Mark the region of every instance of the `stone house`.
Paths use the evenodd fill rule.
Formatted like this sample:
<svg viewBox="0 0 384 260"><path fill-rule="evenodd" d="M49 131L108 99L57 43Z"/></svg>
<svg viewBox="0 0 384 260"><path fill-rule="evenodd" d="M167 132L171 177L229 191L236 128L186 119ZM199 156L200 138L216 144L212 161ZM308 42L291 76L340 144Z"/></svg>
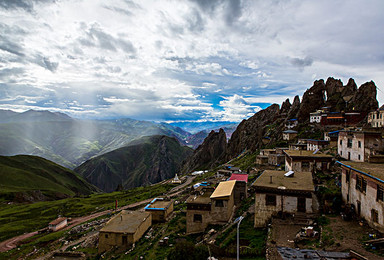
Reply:
<svg viewBox="0 0 384 260"><path fill-rule="evenodd" d="M257 155L256 160L256 164L263 165L267 165L268 163L268 156L276 153L276 150L274 149L261 149L259 155Z"/></svg>
<svg viewBox="0 0 384 260"><path fill-rule="evenodd" d="M174 202L171 200L166 200L162 198L155 198L144 208L146 212L150 212L152 215L152 222L165 222L168 216L173 212Z"/></svg>
<svg viewBox="0 0 384 260"><path fill-rule="evenodd" d="M289 141L294 140L297 136L298 132L293 130L287 130L283 131L283 140Z"/></svg>
<svg viewBox="0 0 384 260"><path fill-rule="evenodd" d="M211 212L211 224L224 224L228 222L233 213L235 204L234 203L234 190L236 182L235 180L229 180L231 181L220 182L210 197L212 203Z"/></svg>
<svg viewBox="0 0 384 260"><path fill-rule="evenodd" d="M342 197L344 203L354 205L356 212L358 216L365 219L370 226L384 233L384 168L382 164L375 164L363 162L352 162L336 162L341 165L342 173L341 183Z"/></svg>
<svg viewBox="0 0 384 260"><path fill-rule="evenodd" d="M373 155L379 154L383 152L383 144L382 137L381 133L377 132L359 131L355 131L345 130L339 132L338 141L338 153L342 158L353 161L367 162L372 154Z"/></svg>
<svg viewBox="0 0 384 260"><path fill-rule="evenodd" d="M322 140L308 139L307 142L307 150L309 151L313 151L320 150L325 148L329 145L329 141Z"/></svg>
<svg viewBox="0 0 384 260"><path fill-rule="evenodd" d="M295 128L298 124L298 120L296 119L290 119L286 122L285 126L287 129L291 129Z"/></svg>
<svg viewBox="0 0 384 260"><path fill-rule="evenodd" d="M317 203L315 202L316 198L314 194L315 189L314 186L311 172L296 172L288 174L284 171L279 171L265 170L253 184L252 187L255 191L255 227L265 227L271 217L280 213L294 213L298 212L309 213L313 213L317 211Z"/></svg>
<svg viewBox="0 0 384 260"><path fill-rule="evenodd" d="M214 191L214 187L208 187L208 186L201 189L194 194L188 197L186 201L187 206L186 219L186 230L187 234L203 232L207 226L211 223L211 218L210 214L211 210L211 201L210 197Z"/></svg>
<svg viewBox="0 0 384 260"><path fill-rule="evenodd" d="M60 217L50 222L48 226L48 230L54 232L59 230L67 226L67 218L65 217Z"/></svg>
<svg viewBox="0 0 384 260"><path fill-rule="evenodd" d="M289 150L307 150L307 144L305 143L306 144L301 143L298 143L294 144L289 144Z"/></svg>
<svg viewBox="0 0 384 260"><path fill-rule="evenodd" d="M329 132L325 132L324 135L324 140L331 142L337 142L338 138L339 131L333 131Z"/></svg>
<svg viewBox="0 0 384 260"><path fill-rule="evenodd" d="M131 211L127 211L123 210L118 214L114 217L109 220L104 227L100 230L99 235L99 241L98 252L100 253L111 249L115 247L125 250L126 249L141 238L146 231L148 230L152 223L152 215L148 212Z"/></svg>
<svg viewBox="0 0 384 260"><path fill-rule="evenodd" d="M368 115L368 124L369 124L373 127L384 127L384 115L383 117L384 111L384 104L381 108L376 111L370 112Z"/></svg>
<svg viewBox="0 0 384 260"><path fill-rule="evenodd" d="M210 224L224 224L228 222L233 213L235 205L235 188L236 180L220 182L216 189L210 187L206 187L194 194L188 197L186 201L187 205L186 222L186 226L187 234L204 232L205 228Z"/></svg>
<svg viewBox="0 0 384 260"><path fill-rule="evenodd" d="M285 170L287 171L310 172L316 169L321 170L329 170L330 166L333 156L320 153L321 152L316 152L304 150L284 150L285 156Z"/></svg>
<svg viewBox="0 0 384 260"><path fill-rule="evenodd" d="M236 181L234 189L234 202L236 206L240 205L240 204L243 200L247 198L247 188L248 178L248 174L232 174L230 178L229 179L230 181L234 180Z"/></svg>
<svg viewBox="0 0 384 260"><path fill-rule="evenodd" d="M319 123L321 122L322 114L325 113L321 110L318 110L318 111L310 113L310 123Z"/></svg>

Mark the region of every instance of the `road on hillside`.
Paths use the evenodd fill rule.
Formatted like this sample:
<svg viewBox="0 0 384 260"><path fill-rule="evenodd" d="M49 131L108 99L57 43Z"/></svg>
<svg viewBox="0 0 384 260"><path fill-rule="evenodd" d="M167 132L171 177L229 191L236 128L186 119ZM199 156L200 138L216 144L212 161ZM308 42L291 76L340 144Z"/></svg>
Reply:
<svg viewBox="0 0 384 260"><path fill-rule="evenodd" d="M5 252L14 248L23 240L38 234L38 231L33 231L35 232L26 233L1 242L0 243L0 252ZM115 210L106 210L104 211L98 212L85 216L74 218L71 221L68 226L63 229L66 230L73 228L73 227L88 221L95 218L108 214L113 212ZM188 185L194 180L195 176L193 177L188 177L186 182L173 188L168 192L168 196L171 197L177 196L179 194L183 191L182 189ZM119 210L124 210L134 208L144 204L148 203L154 199L152 198L130 204L119 208Z"/></svg>

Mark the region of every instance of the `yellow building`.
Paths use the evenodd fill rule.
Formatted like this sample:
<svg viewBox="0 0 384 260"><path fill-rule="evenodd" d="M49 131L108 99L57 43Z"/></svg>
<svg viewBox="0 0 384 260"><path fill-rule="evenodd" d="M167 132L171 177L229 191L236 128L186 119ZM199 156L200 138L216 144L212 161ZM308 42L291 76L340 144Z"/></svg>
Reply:
<svg viewBox="0 0 384 260"><path fill-rule="evenodd" d="M148 230L152 223L152 216L149 212L127 211L123 210L118 214L107 222L105 226L100 230L99 237L99 244L98 249L99 253L109 250L115 247L122 249L127 249L131 245L140 239L144 233Z"/></svg>

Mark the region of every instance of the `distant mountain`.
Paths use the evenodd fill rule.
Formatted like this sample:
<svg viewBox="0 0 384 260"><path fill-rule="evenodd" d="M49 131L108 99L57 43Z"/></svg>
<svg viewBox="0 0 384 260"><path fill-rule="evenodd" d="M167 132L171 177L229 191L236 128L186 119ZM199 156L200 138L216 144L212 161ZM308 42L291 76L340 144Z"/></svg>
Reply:
<svg viewBox="0 0 384 260"><path fill-rule="evenodd" d="M226 135L227 140L229 140L231 137L232 133L236 130L237 126L237 124L233 124L229 125L222 126L219 128L209 129L203 130L197 133L191 135L186 138L186 144L194 149L195 149L200 145L202 144L204 140L209 134L212 130L214 131L218 131L221 129L223 129Z"/></svg>
<svg viewBox="0 0 384 260"><path fill-rule="evenodd" d="M207 131L207 135L212 130L218 130L221 128L231 128L238 125L238 123L234 122L225 121L215 122L208 121L204 122L179 122L169 123L172 125L184 129L189 132L193 134L195 134L202 131Z"/></svg>
<svg viewBox="0 0 384 260"><path fill-rule="evenodd" d="M168 178L173 177L180 170L182 162L193 152L192 149L185 146L181 146L179 142L174 138L161 135L146 137L134 141L126 146L91 159L87 161L74 170L81 175L92 184L107 192L114 191L119 185L126 189L156 183Z"/></svg>
<svg viewBox="0 0 384 260"><path fill-rule="evenodd" d="M177 138L181 144L185 144L185 141L191 134L178 127L163 123L156 123L145 121L141 121L130 119L104 120L78 120L61 113L54 113L47 111L40 111L30 110L23 113L17 113L10 111L0 110L0 155L4 155L8 156L20 154L35 155L43 157L69 168L74 168L90 158L94 156L100 155L124 146L134 140L144 136L159 135L165 135Z"/></svg>
<svg viewBox="0 0 384 260"><path fill-rule="evenodd" d="M84 194L85 195L100 191L100 190L86 181L79 175L72 171L43 158L35 156L21 155L9 157L5 156L0 156L0 196L7 200L30 201L48 200Z"/></svg>

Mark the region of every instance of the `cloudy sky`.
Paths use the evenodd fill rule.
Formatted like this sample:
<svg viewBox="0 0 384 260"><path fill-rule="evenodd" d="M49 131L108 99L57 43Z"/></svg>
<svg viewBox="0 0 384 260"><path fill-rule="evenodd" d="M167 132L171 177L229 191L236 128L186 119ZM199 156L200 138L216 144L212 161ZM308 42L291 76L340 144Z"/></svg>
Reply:
<svg viewBox="0 0 384 260"><path fill-rule="evenodd" d="M248 0L199 0L141 1L119 0L0 0L0 109L9 109L20 112L30 109L45 109L63 112L78 118L102 118L129 117L137 119L160 121L240 121L272 103L280 103L288 97L301 96L314 80L331 76L341 79L346 84L349 77L353 77L358 85L373 80L379 88L378 98L381 105L384 101L384 1L362 0L328 1L278 0L264 1Z"/></svg>

